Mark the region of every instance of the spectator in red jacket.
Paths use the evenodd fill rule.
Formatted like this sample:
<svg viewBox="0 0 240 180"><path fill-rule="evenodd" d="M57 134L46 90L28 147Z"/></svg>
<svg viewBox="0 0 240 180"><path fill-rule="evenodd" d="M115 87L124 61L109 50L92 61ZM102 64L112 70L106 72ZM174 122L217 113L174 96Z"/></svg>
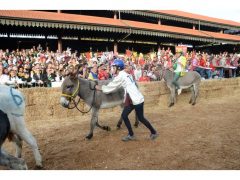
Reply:
<svg viewBox="0 0 240 180"><path fill-rule="evenodd" d="M106 71L106 68L104 64L100 64L98 70L98 79L101 80L107 80L109 75L108 74Z"/></svg>
<svg viewBox="0 0 240 180"><path fill-rule="evenodd" d="M141 82L150 82L150 79L147 75L147 71L143 71L143 73L141 77L140 77L138 81Z"/></svg>

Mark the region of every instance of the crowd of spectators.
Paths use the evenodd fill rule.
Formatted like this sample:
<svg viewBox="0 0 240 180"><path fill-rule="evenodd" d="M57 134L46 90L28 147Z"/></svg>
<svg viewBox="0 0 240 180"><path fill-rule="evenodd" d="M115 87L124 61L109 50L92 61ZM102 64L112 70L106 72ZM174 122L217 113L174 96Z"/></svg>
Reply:
<svg viewBox="0 0 240 180"><path fill-rule="evenodd" d="M90 52L84 53L72 52L70 48L62 52L43 51L40 45L37 48L17 50L0 50L0 84L5 84L15 88L36 87L49 87L56 86L53 84L60 84L64 78L64 71L69 66L74 66L81 63L83 67L78 76L91 80L105 80L113 78L114 75L111 74L111 64L115 58L120 58L131 65L132 69L132 73L134 76L136 81L142 82L143 81L153 81L158 80L157 75L157 64L162 64L167 68L171 68L176 60L175 54L169 48L165 50L164 48L160 49L156 52L150 52L147 54L138 53L127 50L125 54L115 54L112 52L95 52L97 53ZM239 76L240 64L240 57L236 52L235 54L226 52L218 54L209 54L202 52L191 51L184 54L187 60L186 71L197 71L202 77L202 79L222 78L229 77L235 77Z"/></svg>

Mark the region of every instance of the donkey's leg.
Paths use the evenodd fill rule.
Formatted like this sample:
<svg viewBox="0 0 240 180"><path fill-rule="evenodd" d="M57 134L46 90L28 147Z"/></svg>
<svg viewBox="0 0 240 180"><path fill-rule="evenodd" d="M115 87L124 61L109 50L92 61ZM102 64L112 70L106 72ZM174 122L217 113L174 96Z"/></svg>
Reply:
<svg viewBox="0 0 240 180"><path fill-rule="evenodd" d="M102 129L102 130L111 131L111 128L108 126L104 126L100 125L98 121L98 116L97 119L96 126Z"/></svg>
<svg viewBox="0 0 240 180"><path fill-rule="evenodd" d="M22 152L22 140L17 134L13 134L12 142L13 141L14 142L16 150L16 155L15 156L19 158L21 158Z"/></svg>
<svg viewBox="0 0 240 180"><path fill-rule="evenodd" d="M195 91L194 86L191 86L190 90L191 88L191 97L189 103L190 104L192 104L194 100L195 96Z"/></svg>
<svg viewBox="0 0 240 180"><path fill-rule="evenodd" d="M98 109L94 107L92 109L92 115L90 125L90 131L88 135L87 134L86 139L91 139L93 136L93 132L97 124L98 116L99 109Z"/></svg>
<svg viewBox="0 0 240 180"><path fill-rule="evenodd" d="M0 151L0 165L5 166L11 169L18 170L27 170L28 168L26 163L24 159L13 157L15 156L10 155L2 149Z"/></svg>
<svg viewBox="0 0 240 180"><path fill-rule="evenodd" d="M42 158L40 154L38 146L36 140L30 132L25 128L25 129L20 130L19 134L20 138L24 140L27 144L29 144L33 152L36 163L36 168L41 168L43 167L42 162Z"/></svg>
<svg viewBox="0 0 240 180"><path fill-rule="evenodd" d="M98 123L98 119L96 123L97 127L98 127L103 130L110 131L111 131L111 128L108 126L102 126Z"/></svg>
<svg viewBox="0 0 240 180"><path fill-rule="evenodd" d="M175 90L175 86L171 86L173 87L170 87L170 102L169 107L173 106L175 102L175 96L176 98Z"/></svg>
<svg viewBox="0 0 240 180"><path fill-rule="evenodd" d="M102 125L104 126L100 125L98 117L100 117L98 115L99 109L97 109L96 122L96 126L102 129L102 130L111 131L111 128L108 126L106 126ZM95 107L95 109L96 109L96 108Z"/></svg>
<svg viewBox="0 0 240 180"><path fill-rule="evenodd" d="M196 104L196 100L199 94L199 82L198 84L194 84L193 86L195 95L193 100L192 105L195 105Z"/></svg>
<svg viewBox="0 0 240 180"><path fill-rule="evenodd" d="M29 144L33 152L36 163L36 167L38 168L42 168L42 158L40 154L36 140L33 136L28 130L25 125L23 117L18 117L16 120L17 124L16 131L15 133L24 141L28 144Z"/></svg>

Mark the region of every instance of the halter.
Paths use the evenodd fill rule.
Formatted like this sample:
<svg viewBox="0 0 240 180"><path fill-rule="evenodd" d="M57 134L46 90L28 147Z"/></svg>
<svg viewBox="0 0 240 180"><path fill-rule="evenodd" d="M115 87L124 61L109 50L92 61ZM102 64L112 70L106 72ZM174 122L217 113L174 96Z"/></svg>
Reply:
<svg viewBox="0 0 240 180"><path fill-rule="evenodd" d="M79 96L79 100L76 102L74 98L75 98L77 92L78 94L80 87L79 79L78 82L78 87L74 92L72 95L70 95L62 93L62 96L69 97L71 97L69 98L73 101L74 105L73 107L68 107L68 109L73 109L75 108L80 112L84 114L87 113L92 109L95 98L96 90L94 85L94 88L91 88L90 81L89 83L90 89L93 90L94 90L93 100L91 106L88 111L83 111L78 108L78 104L80 103L80 99L81 99Z"/></svg>
<svg viewBox="0 0 240 180"><path fill-rule="evenodd" d="M80 88L80 84L78 79L78 87L77 88L72 95L70 95L62 93L62 95L60 96L70 97L71 99L75 98L76 94L79 90Z"/></svg>

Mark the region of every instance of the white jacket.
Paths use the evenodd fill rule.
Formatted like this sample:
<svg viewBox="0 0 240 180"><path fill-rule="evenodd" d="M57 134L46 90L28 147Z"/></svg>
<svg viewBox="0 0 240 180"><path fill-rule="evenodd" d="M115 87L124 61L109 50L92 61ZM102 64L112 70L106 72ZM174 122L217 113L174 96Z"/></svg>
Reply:
<svg viewBox="0 0 240 180"><path fill-rule="evenodd" d="M137 105L142 103L144 102L144 98L143 96L137 87L134 80L133 79L132 75L131 75L127 73L123 70L121 71L120 71L118 75L114 78L112 82L111 82L107 85L103 85L102 88L103 93L108 94L113 92L121 87L123 87L125 91L124 100L125 102L126 94L128 93L133 103L133 105Z"/></svg>
<svg viewBox="0 0 240 180"><path fill-rule="evenodd" d="M142 70L141 69L137 70L139 69L135 69L134 71L134 75L137 82L142 75Z"/></svg>
<svg viewBox="0 0 240 180"><path fill-rule="evenodd" d="M10 85L11 87L11 85L15 86L17 84L21 84L22 82L22 80L16 76L14 77L9 77L8 82L7 80L6 85Z"/></svg>

